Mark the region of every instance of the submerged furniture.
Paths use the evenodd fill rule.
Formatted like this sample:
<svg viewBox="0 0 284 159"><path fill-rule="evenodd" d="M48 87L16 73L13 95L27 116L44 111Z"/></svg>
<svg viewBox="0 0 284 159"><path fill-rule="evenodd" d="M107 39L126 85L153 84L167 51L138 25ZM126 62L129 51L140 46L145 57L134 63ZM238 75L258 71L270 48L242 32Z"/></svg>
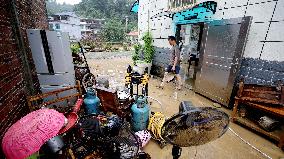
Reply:
<svg viewBox="0 0 284 159"><path fill-rule="evenodd" d="M242 80L239 84L239 89L236 97L235 98L235 102L233 111L231 116L233 122L236 122L245 126L274 140L279 142L278 146L283 149L284 143L284 130L279 129L272 132L268 132L263 129L255 122L244 117L246 112L242 112L240 108L240 104L246 108L249 108L254 110L258 110L266 115L269 115L282 120L284 119L284 88L280 83L276 86L266 86L251 84L245 84Z"/></svg>
<svg viewBox="0 0 284 159"><path fill-rule="evenodd" d="M31 111L41 109L39 108L45 107L49 108L53 108L59 111L59 112L66 113L73 110L75 108L73 108L77 99L81 99L82 97L82 93L81 86L79 81L77 81L77 85L63 88L64 89L61 89L45 93L33 96L29 96L27 99L29 108Z"/></svg>
<svg viewBox="0 0 284 159"><path fill-rule="evenodd" d="M67 125L61 129L59 133L57 134L63 134L69 131L77 122L79 118L78 114L80 110L83 103L81 88L80 82L78 80L76 86L69 87L62 89L50 92L28 97L27 102L28 100L28 105L31 111L41 109L42 107L47 108L52 108L64 114L66 117L68 121ZM78 92L74 94L68 94L71 92L70 91L74 92ZM67 94L65 93L68 92ZM65 101L67 102L62 102Z"/></svg>
<svg viewBox="0 0 284 159"><path fill-rule="evenodd" d="M96 87L97 95L100 98L101 102L102 109L104 112L108 112L109 111L114 113L123 118L128 117L130 114L130 109L133 102L133 100L126 100L120 101L117 94L117 91L110 89L109 89L102 87Z"/></svg>

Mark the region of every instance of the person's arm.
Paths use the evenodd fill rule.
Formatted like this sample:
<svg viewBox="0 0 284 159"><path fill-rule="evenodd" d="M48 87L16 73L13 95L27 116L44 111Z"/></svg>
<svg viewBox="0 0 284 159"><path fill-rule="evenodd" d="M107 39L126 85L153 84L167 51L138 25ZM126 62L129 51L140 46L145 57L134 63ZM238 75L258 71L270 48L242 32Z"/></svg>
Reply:
<svg viewBox="0 0 284 159"><path fill-rule="evenodd" d="M175 59L174 63L173 68L175 68L177 63L178 63L178 58L176 56Z"/></svg>
<svg viewBox="0 0 284 159"><path fill-rule="evenodd" d="M177 48L175 48L175 59L173 67L173 70L175 70L175 68L180 59L180 50Z"/></svg>

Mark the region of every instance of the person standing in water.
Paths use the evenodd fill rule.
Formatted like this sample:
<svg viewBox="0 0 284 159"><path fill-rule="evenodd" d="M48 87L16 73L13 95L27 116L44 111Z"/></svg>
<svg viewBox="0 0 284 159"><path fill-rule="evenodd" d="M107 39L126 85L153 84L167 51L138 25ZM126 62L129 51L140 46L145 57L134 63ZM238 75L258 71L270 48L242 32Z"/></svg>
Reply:
<svg viewBox="0 0 284 159"><path fill-rule="evenodd" d="M177 85L176 89L180 90L182 85L182 82L180 74L179 75L180 69L180 50L178 45L177 44L176 38L173 36L169 36L168 39L169 44L172 46L171 51L170 50L171 54L170 62L166 69L166 71L164 75L164 77L161 84L160 83L160 88L163 88L166 81L167 77L170 72L172 72L174 73L177 80L178 85Z"/></svg>

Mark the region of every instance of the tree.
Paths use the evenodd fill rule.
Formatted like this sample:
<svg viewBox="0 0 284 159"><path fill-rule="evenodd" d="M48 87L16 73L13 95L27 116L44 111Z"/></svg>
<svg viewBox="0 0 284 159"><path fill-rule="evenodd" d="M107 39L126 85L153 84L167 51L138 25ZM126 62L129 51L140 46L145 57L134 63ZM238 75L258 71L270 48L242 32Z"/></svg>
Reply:
<svg viewBox="0 0 284 159"><path fill-rule="evenodd" d="M67 3L60 4L55 1L57 0L49 0L47 1L46 2L46 6L48 15L51 15L62 12L72 12L74 10L74 6L73 5L65 4Z"/></svg>
<svg viewBox="0 0 284 159"><path fill-rule="evenodd" d="M107 21L102 30L102 36L104 40L104 41L111 42L120 42L124 40L125 36L125 32L124 30L125 28L123 24L119 19L115 18L113 19L109 19L111 20Z"/></svg>
<svg viewBox="0 0 284 159"><path fill-rule="evenodd" d="M75 11L80 15L91 18L106 18L104 19L113 18L117 18L124 17L127 15L129 16L130 20L132 20L137 19L137 15L133 14L130 14L130 10L133 4L136 0L82 0L79 4L75 5Z"/></svg>
<svg viewBox="0 0 284 159"><path fill-rule="evenodd" d="M136 0L82 0L79 4L75 5L75 9L74 9L77 14L83 17L89 18L93 18L106 19L106 21L108 21L113 19L117 19L117 20L122 22L123 25L125 25L125 16L128 16L129 24L127 30L128 32L133 30L137 30L138 19L136 14L130 13L131 8L133 4Z"/></svg>

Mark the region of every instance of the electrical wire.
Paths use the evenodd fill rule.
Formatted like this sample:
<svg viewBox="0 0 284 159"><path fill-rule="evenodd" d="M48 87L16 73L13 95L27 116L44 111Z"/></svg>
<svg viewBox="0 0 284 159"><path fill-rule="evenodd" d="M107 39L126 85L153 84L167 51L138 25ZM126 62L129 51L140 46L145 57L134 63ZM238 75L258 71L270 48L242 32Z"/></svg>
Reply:
<svg viewBox="0 0 284 159"><path fill-rule="evenodd" d="M159 100L154 98L150 96L146 96L146 98L149 98L159 103L159 104L161 108L163 114L164 112L163 105L162 104Z"/></svg>
<svg viewBox="0 0 284 159"><path fill-rule="evenodd" d="M273 158L269 156L265 153L258 149L247 141L245 140L239 135L231 128L229 126L229 130L235 135L243 141L243 142L251 147L262 155L268 159L272 159Z"/></svg>

